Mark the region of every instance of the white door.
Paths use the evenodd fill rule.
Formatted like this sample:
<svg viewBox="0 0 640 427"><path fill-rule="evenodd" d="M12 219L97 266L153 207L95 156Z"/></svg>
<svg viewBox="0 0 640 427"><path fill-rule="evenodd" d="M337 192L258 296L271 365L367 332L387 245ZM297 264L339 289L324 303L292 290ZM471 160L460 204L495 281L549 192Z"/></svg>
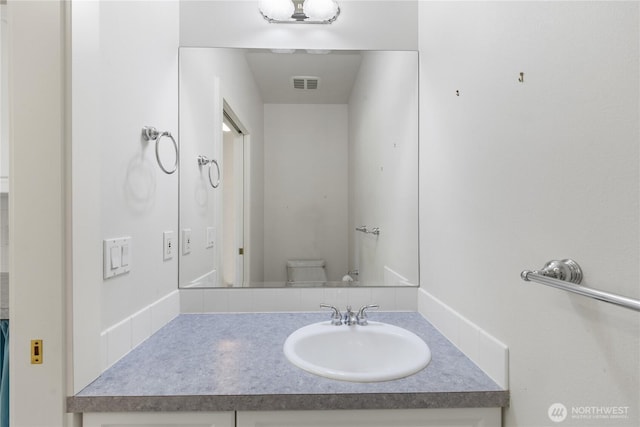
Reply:
<svg viewBox="0 0 640 427"><path fill-rule="evenodd" d="M244 153L245 135L237 119L232 119L232 114L226 111L230 108L225 103L225 110L223 120L223 161L222 165L223 183L222 187L223 195L223 243L224 247L223 264L223 282L225 286L242 287L244 279L244 200L245 196L244 191Z"/></svg>

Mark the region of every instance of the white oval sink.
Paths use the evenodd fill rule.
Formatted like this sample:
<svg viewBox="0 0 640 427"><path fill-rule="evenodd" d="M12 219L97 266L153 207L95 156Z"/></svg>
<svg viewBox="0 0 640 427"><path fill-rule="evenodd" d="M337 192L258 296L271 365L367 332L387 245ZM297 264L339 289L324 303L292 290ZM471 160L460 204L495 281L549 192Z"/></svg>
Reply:
<svg viewBox="0 0 640 427"><path fill-rule="evenodd" d="M314 374L333 379L358 382L368 382L392 380L408 376L426 367L431 359L430 349L422 339L410 331L396 326L378 322L369 321L367 326L336 326L326 322L312 324L301 328L292 333L284 343L284 353L288 360L298 367Z"/></svg>

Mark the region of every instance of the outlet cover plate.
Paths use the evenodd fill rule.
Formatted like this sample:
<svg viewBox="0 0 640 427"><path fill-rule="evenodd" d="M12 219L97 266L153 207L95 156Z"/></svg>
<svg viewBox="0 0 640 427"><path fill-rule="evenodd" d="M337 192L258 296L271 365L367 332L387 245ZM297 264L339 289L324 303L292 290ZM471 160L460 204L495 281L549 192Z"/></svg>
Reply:
<svg viewBox="0 0 640 427"><path fill-rule="evenodd" d="M206 243L205 247L208 249L209 248L213 248L215 243L216 237L216 232L214 227L207 227L206 230Z"/></svg>
<svg viewBox="0 0 640 427"><path fill-rule="evenodd" d="M191 229L183 229L182 232L182 255L186 255L190 253L191 253L191 243L192 245Z"/></svg>
<svg viewBox="0 0 640 427"><path fill-rule="evenodd" d="M173 235L173 231L165 231L163 234L163 258L165 261L173 258L173 255L176 250L175 243Z"/></svg>

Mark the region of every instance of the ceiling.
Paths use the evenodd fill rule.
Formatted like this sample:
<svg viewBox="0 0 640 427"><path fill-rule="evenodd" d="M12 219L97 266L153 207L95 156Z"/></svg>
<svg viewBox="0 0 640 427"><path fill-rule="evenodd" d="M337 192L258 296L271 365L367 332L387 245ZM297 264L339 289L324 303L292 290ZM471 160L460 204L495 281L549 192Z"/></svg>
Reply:
<svg viewBox="0 0 640 427"><path fill-rule="evenodd" d="M260 91L264 103L291 104L347 104L354 83L357 75L362 57L361 52L357 51L335 51L326 54L320 53L308 53L304 50L299 50L292 53L276 53L266 50L249 50L246 54L247 61ZM317 89L293 89L292 76L313 76L319 78Z"/></svg>

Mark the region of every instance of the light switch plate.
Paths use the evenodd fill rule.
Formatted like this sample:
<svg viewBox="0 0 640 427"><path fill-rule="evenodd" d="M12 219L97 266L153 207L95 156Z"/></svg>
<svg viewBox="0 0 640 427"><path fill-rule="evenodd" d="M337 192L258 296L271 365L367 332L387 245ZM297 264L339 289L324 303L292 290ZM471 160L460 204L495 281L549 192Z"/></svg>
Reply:
<svg viewBox="0 0 640 427"><path fill-rule="evenodd" d="M107 279L130 272L131 267L132 254L131 247L131 237L124 237L120 238L103 240L103 279Z"/></svg>

